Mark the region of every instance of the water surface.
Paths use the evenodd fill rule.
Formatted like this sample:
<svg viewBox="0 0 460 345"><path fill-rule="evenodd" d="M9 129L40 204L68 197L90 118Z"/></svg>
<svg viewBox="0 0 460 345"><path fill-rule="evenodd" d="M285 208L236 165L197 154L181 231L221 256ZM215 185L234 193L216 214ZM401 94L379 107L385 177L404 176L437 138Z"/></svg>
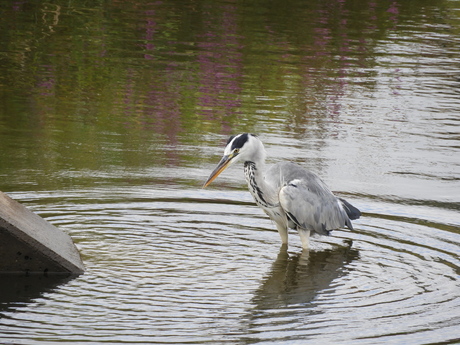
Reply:
<svg viewBox="0 0 460 345"><path fill-rule="evenodd" d="M55 342L90 343L302 344L309 343L360 344L450 344L459 343L460 311L460 117L458 60L460 56L460 1L294 1L276 3L227 1L210 3L202 1L104 2L83 5L66 2L5 2L1 4L0 101L0 189L73 237L86 266L86 274L76 277L0 277L0 338L3 343L46 344ZM230 168L205 190L200 188L218 161L228 135L243 132L257 133L266 145L269 163L290 159L319 174L331 188L363 211L363 218L354 222L355 231L336 230L331 237L313 238L310 252L302 252L296 232L290 233L290 247L282 247L274 225L254 203L245 186L242 167Z"/></svg>

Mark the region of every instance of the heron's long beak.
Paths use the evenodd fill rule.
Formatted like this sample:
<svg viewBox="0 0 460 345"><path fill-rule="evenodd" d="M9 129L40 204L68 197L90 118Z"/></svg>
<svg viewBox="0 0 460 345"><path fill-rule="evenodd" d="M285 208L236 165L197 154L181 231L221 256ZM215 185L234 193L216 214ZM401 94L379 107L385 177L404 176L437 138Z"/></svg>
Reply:
<svg viewBox="0 0 460 345"><path fill-rule="evenodd" d="M224 171L225 169L231 165L232 159L236 156L233 154L229 154L231 155L224 155L214 170L210 175L208 179L203 186L203 188L206 188L210 183L216 179L218 175Z"/></svg>

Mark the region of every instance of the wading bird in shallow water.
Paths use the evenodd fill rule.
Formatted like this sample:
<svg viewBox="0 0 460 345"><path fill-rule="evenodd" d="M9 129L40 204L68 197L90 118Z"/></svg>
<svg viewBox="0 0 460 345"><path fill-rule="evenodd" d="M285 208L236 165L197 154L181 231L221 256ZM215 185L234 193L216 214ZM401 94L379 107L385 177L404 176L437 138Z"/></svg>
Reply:
<svg viewBox="0 0 460 345"><path fill-rule="evenodd" d="M317 175L291 162L280 162L267 169L265 167L265 150L261 141L253 134L245 133L230 137L225 148L223 157L202 188L207 187L216 177L235 162L240 161L244 162L244 171L249 190L257 203L275 223L283 244L288 244L288 228L297 229L304 249L308 249L310 233L316 233L322 235L329 235L331 230L337 229L345 226L352 230L351 220L358 219L361 213L358 209L346 201L334 195Z"/></svg>

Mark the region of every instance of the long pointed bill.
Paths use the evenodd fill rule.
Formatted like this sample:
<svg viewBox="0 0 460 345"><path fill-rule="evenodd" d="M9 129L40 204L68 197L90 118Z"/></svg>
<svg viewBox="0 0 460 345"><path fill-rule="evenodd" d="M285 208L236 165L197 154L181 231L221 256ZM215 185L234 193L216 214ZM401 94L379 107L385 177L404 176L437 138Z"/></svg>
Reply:
<svg viewBox="0 0 460 345"><path fill-rule="evenodd" d="M206 188L210 183L216 179L218 175L224 171L230 164L235 155L231 154L229 155L224 155L214 170L210 175L208 179L203 186L203 188Z"/></svg>

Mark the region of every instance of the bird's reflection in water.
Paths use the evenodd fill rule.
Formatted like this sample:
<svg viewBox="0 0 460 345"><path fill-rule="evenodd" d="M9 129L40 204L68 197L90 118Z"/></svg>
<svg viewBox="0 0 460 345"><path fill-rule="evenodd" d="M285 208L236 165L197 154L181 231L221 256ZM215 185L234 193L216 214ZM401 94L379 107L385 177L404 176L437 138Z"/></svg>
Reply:
<svg viewBox="0 0 460 345"><path fill-rule="evenodd" d="M346 274L348 271L345 266L359 257L358 250L351 248L351 242L345 246L338 246L332 249L317 252L313 251L303 250L301 253L293 254L288 253L287 247L283 245L271 269L261 285L256 291L252 300L254 306L253 311L261 310L274 309L296 304L305 304L311 302L319 292L330 287L332 281Z"/></svg>

